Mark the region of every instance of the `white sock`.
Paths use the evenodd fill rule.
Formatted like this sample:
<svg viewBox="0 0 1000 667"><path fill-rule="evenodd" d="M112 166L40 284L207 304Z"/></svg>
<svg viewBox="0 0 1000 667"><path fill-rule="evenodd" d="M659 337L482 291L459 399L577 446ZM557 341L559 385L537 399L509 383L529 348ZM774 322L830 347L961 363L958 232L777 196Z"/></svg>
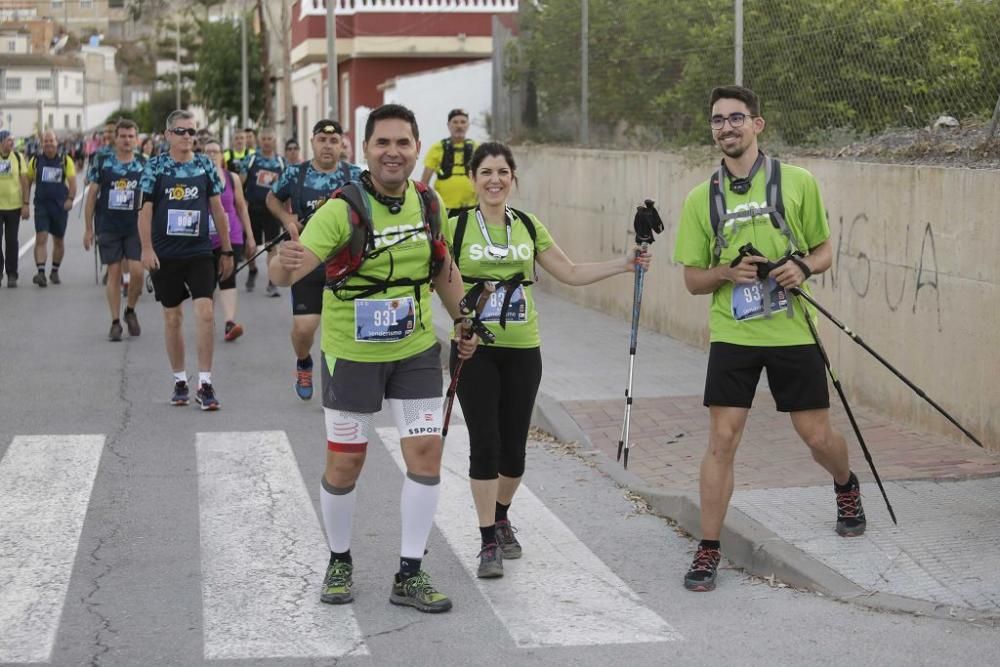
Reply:
<svg viewBox="0 0 1000 667"><path fill-rule="evenodd" d="M321 513L329 547L332 552L343 553L349 550L350 546L353 517L357 494L355 486L351 485L350 489L337 489L328 483L324 475L322 480L320 495Z"/></svg>
<svg viewBox="0 0 1000 667"><path fill-rule="evenodd" d="M199 372L199 385L204 384L211 384L212 381L211 372Z"/></svg>
<svg viewBox="0 0 1000 667"><path fill-rule="evenodd" d="M414 475L408 472L403 484L401 496L401 521L402 527L401 558L422 559L433 523L440 495L440 476L432 477Z"/></svg>
<svg viewBox="0 0 1000 667"><path fill-rule="evenodd" d="M173 375L176 382L187 382L187 376L185 370L180 372L174 372Z"/></svg>

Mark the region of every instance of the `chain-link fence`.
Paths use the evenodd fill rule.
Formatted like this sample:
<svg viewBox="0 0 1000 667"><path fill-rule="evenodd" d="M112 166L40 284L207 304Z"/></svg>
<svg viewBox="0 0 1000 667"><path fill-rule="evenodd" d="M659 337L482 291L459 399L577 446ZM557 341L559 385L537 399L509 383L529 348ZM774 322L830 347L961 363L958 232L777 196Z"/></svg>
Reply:
<svg viewBox="0 0 1000 667"><path fill-rule="evenodd" d="M743 82L760 95L771 138L796 146L835 146L930 127L955 119L972 134L976 148L988 151L991 120L1000 109L1000 0L966 0L730 0L543 0L522 3L521 35L506 52L505 79L510 87L530 93L520 109L499 110L498 126L510 128L508 138L580 142L582 4L587 3L588 86L587 111L591 145L650 146L707 143L708 94L712 87L734 82L736 7L743 4Z"/></svg>

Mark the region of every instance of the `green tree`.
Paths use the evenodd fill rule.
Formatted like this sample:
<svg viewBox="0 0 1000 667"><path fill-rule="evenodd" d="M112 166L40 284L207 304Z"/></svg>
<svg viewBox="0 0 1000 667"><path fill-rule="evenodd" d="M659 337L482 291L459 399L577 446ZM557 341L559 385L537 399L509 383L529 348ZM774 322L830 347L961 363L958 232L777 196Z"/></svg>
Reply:
<svg viewBox="0 0 1000 667"><path fill-rule="evenodd" d="M238 22L210 22L199 23L201 47L196 51L198 65L194 88L198 100L206 109L210 121L214 122L241 115L242 107L241 64L241 30ZM251 118L258 118L264 107L264 76L261 69L259 42L249 33L247 43L249 91L249 111ZM247 15L248 28L252 23L252 15Z"/></svg>

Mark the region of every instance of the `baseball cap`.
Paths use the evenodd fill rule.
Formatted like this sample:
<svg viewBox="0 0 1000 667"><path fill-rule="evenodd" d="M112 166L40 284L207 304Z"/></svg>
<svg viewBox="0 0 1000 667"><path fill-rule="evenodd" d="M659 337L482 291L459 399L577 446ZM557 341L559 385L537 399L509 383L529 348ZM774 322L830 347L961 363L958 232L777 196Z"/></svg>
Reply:
<svg viewBox="0 0 1000 667"><path fill-rule="evenodd" d="M318 134L338 134L342 135L343 131L341 125L335 120L324 119L319 121L313 126L312 135L314 136Z"/></svg>
<svg viewBox="0 0 1000 667"><path fill-rule="evenodd" d="M6 130L0 130L0 141L4 141L5 140L11 136L10 132Z"/></svg>
<svg viewBox="0 0 1000 667"><path fill-rule="evenodd" d="M448 122L452 119L457 116L465 116L467 119L470 115L464 110L460 108L450 110L447 117Z"/></svg>

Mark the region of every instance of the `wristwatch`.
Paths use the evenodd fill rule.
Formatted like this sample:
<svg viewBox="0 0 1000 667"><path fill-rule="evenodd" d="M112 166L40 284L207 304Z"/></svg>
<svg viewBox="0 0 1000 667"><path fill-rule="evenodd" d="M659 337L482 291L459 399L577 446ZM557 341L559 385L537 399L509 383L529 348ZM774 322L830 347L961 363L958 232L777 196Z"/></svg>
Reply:
<svg viewBox="0 0 1000 667"><path fill-rule="evenodd" d="M220 253L223 256L233 257L234 255L234 251L232 250L221 250Z"/></svg>

